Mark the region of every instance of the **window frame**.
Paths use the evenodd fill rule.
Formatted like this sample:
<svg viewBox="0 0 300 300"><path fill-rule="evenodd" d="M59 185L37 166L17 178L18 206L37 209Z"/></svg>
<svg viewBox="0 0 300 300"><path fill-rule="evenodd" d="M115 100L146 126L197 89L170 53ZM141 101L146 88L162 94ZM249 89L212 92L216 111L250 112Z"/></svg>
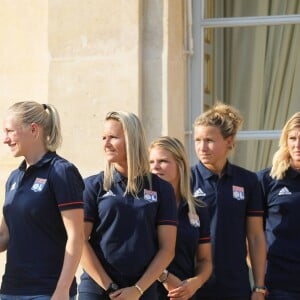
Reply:
<svg viewBox="0 0 300 300"><path fill-rule="evenodd" d="M204 111L204 66L205 54L204 47L205 29L212 28L221 28L259 26L284 25L289 24L300 24L300 14L292 15L253 16L241 17L219 18L205 18L205 6L206 0L190 0L189 2L191 21L192 25L190 34L192 49L189 50L190 55L187 63L188 75L187 81L188 79L187 124L185 133L188 153L190 158L191 164L195 164L197 160L193 144L193 123L197 116ZM265 140L278 139L282 130L246 130L238 132L237 139L240 140Z"/></svg>

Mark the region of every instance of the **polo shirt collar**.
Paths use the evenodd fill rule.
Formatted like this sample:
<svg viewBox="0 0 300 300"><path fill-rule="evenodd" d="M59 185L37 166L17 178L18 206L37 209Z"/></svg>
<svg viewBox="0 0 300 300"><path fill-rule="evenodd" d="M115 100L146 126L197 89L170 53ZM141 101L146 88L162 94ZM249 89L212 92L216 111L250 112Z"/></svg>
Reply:
<svg viewBox="0 0 300 300"><path fill-rule="evenodd" d="M286 174L288 177L295 178L299 176L300 176L300 172L297 171L291 167L290 166L286 172Z"/></svg>
<svg viewBox="0 0 300 300"><path fill-rule="evenodd" d="M216 176L218 175L212 172L212 171L205 167L201 161L199 161L199 164L197 166L198 169L202 175L204 179L208 179L212 177ZM228 160L225 166L223 174L224 175L232 176L233 171L233 167L231 163Z"/></svg>
<svg viewBox="0 0 300 300"><path fill-rule="evenodd" d="M124 176L115 169L113 171L113 177L115 182L117 183L124 182L122 183L127 183L127 177Z"/></svg>
<svg viewBox="0 0 300 300"><path fill-rule="evenodd" d="M41 167L46 164L50 161L56 156L56 152L55 151L53 152L49 151L45 153L45 154L38 162L31 166L32 167L38 168ZM20 163L19 170L24 171L26 170L26 161L24 160Z"/></svg>

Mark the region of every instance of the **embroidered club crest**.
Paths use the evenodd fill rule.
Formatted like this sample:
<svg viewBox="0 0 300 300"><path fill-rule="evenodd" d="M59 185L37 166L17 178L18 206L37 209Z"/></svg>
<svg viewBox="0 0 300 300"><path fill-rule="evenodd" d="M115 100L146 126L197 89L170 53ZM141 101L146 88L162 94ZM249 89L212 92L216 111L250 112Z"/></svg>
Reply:
<svg viewBox="0 0 300 300"><path fill-rule="evenodd" d="M232 185L233 193L233 198L237 200L243 200L245 199L244 188L245 187L233 186Z"/></svg>
<svg viewBox="0 0 300 300"><path fill-rule="evenodd" d="M152 191L150 190L144 189L144 199L150 202L156 202L157 200L157 193L156 191Z"/></svg>
<svg viewBox="0 0 300 300"><path fill-rule="evenodd" d="M47 179L41 178L36 178L33 185L32 184L31 190L33 190L35 192L41 192L43 189L47 181Z"/></svg>

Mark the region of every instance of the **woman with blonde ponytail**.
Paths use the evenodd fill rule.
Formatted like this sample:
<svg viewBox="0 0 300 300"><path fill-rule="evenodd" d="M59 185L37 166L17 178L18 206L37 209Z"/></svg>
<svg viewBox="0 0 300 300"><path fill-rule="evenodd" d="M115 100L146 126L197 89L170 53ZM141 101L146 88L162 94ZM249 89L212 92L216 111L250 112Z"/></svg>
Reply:
<svg viewBox="0 0 300 300"><path fill-rule="evenodd" d="M283 128L279 142L279 147L273 158L272 167L258 172L258 176L263 190L266 208L266 233L268 250L268 254L266 276L266 285L269 291L268 300L283 299L296 300L300 300L300 288L299 284L300 272L300 239L299 235L300 221L300 112L297 112L287 121Z"/></svg>
<svg viewBox="0 0 300 300"><path fill-rule="evenodd" d="M13 157L25 157L18 168L11 173L6 183L5 200L3 211L3 218L0 229L0 251L7 251L7 258L5 270L2 281L0 300L7 300L16 299L23 300L33 299L38 300L64 300L75 299L77 292L75 274L81 257L83 242L83 195L84 183L76 167L71 163L58 155L56 151L62 140L61 135L59 115L55 107L50 104L41 104L30 100L13 104L9 109L4 121L4 143L9 147Z"/></svg>

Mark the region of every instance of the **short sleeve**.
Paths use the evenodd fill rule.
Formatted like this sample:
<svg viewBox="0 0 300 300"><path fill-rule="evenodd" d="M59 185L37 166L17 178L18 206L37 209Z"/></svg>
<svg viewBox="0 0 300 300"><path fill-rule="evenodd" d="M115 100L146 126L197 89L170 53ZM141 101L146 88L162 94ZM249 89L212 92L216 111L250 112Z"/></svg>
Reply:
<svg viewBox="0 0 300 300"><path fill-rule="evenodd" d="M200 220L199 237L198 243L208 243L211 241L210 232L210 220L208 206L204 205L206 206L203 206L197 207L197 212Z"/></svg>
<svg viewBox="0 0 300 300"><path fill-rule="evenodd" d="M83 197L84 183L82 178L78 170L74 165L67 161L62 159L57 159L54 163L50 176L52 189L58 204L59 210L64 210L78 208L83 208Z"/></svg>
<svg viewBox="0 0 300 300"><path fill-rule="evenodd" d="M251 184L248 190L249 197L247 203L247 211L246 213L248 217L257 216L262 217L264 214L264 207L262 189L257 177L256 173L249 173L249 181ZM252 179L251 177L250 179L250 174L251 174Z"/></svg>
<svg viewBox="0 0 300 300"><path fill-rule="evenodd" d="M90 222L94 223L95 221L98 217L97 212L98 214L98 210L97 205L98 207L97 200L98 196L101 192L103 184L103 176L100 175L104 173L99 173L101 174L91 176L86 178L84 181L85 183L85 187L83 195L84 205L84 219L86 222Z"/></svg>
<svg viewBox="0 0 300 300"><path fill-rule="evenodd" d="M178 222L177 217L177 211L175 193L173 188L171 184L168 182L162 179L157 176L153 176L153 190L157 191L158 195L158 204L157 221L157 225L172 225L177 226Z"/></svg>

